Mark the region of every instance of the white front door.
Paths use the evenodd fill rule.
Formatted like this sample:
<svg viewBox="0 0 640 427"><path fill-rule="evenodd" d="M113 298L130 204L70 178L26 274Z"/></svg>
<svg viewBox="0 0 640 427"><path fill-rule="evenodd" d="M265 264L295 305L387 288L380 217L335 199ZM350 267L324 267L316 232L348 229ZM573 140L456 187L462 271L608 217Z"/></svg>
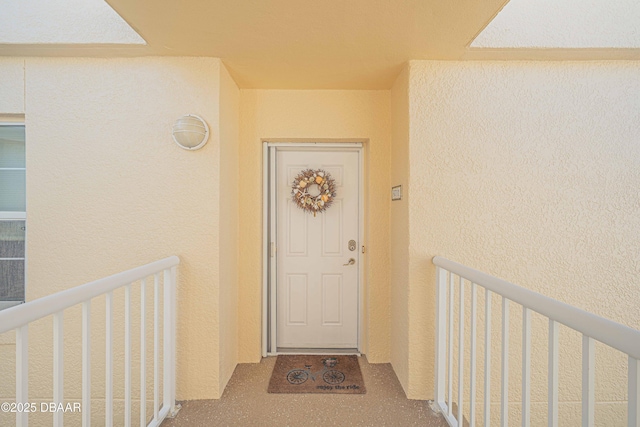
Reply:
<svg viewBox="0 0 640 427"><path fill-rule="evenodd" d="M277 251L277 330L276 339L278 348L357 348L358 326L358 280L360 243L358 239L359 229L359 153L355 151L292 151L278 150L276 157ZM299 208L292 199L292 187L295 177L305 169L321 169L329 173L336 183L336 194L333 204L324 212L314 215Z"/></svg>

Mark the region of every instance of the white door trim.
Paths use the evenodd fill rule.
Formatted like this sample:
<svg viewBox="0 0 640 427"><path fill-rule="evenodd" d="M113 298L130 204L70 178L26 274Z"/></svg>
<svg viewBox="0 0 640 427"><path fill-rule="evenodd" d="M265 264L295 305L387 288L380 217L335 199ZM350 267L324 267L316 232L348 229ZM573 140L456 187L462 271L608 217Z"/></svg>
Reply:
<svg viewBox="0 0 640 427"><path fill-rule="evenodd" d="M358 315L357 350L360 354L362 350L364 315L364 297L363 280L365 272L363 258L365 254L361 251L366 246L364 228L364 179L366 175L364 170L363 147L363 142L346 142L342 143L328 142L295 142L263 141L263 217L262 256L263 260L262 289L262 357L278 355L276 344L276 288L270 285L276 283L276 255L274 250L276 238L275 215L276 211L275 194L275 155L277 150L293 150L297 151L325 149L332 151L336 150L357 151L359 159L359 188L358 215L359 225L358 236L360 256L358 280Z"/></svg>

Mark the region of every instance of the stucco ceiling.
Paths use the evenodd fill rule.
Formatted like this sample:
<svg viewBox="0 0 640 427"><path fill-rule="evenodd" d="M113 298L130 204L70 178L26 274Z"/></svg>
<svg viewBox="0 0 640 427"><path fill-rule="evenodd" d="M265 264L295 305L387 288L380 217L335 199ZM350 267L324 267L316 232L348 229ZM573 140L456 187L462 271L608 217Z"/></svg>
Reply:
<svg viewBox="0 0 640 427"><path fill-rule="evenodd" d="M108 0L112 7L144 37L152 48L162 53L186 55L208 55L222 58L241 87L280 88L389 88L403 63L409 59L436 58L458 59L464 54L466 46L495 15L507 0L326 0L320 1L298 0L201 0L182 1L167 0Z"/></svg>

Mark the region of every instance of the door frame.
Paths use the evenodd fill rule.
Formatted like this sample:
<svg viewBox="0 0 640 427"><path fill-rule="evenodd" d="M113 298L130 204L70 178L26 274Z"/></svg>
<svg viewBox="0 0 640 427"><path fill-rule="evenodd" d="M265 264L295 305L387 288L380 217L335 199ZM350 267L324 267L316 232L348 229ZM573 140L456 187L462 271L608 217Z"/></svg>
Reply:
<svg viewBox="0 0 640 427"><path fill-rule="evenodd" d="M365 275L364 258L366 244L365 240L364 203L364 179L366 175L364 169L364 140L345 142L295 142L263 140L263 194L262 213L263 217L262 232L262 357L278 355L277 346L277 312L276 295L277 253L275 244L276 240L276 206L275 199L276 181L275 176L276 154L278 150L295 151L354 151L358 153L359 172L358 199L358 240L359 244L358 297L357 354L362 352L365 305L363 284ZM323 351L314 351L315 354Z"/></svg>

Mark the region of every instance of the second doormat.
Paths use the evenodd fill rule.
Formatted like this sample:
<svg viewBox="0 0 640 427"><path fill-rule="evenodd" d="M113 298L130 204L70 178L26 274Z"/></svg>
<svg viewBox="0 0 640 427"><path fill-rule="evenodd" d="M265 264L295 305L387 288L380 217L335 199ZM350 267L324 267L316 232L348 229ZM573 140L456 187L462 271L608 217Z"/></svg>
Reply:
<svg viewBox="0 0 640 427"><path fill-rule="evenodd" d="M327 393L350 394L362 394L366 392L357 356L353 355L336 355L332 356L306 355L282 355L277 357L268 388L268 393Z"/></svg>

